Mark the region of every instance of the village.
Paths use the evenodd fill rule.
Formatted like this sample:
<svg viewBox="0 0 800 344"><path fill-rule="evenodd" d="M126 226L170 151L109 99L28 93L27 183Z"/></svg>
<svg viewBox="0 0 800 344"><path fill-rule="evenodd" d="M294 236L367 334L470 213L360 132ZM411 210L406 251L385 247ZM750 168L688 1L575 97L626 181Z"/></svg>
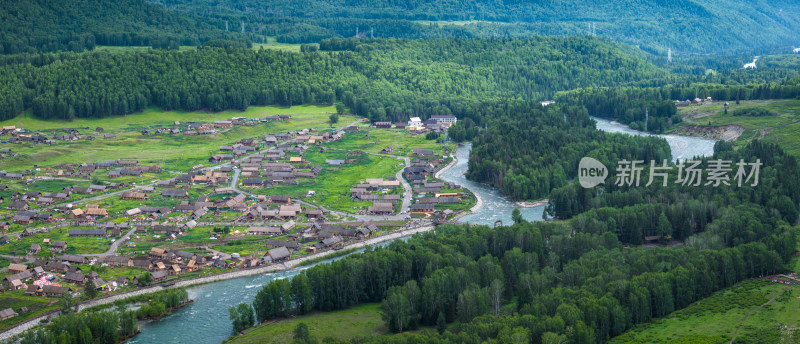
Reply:
<svg viewBox="0 0 800 344"><path fill-rule="evenodd" d="M281 263L308 254L340 250L351 244L422 224L452 221L476 204L474 196L462 187L433 178L435 173L451 162L452 143L424 138L430 132L442 136L457 119L453 116L435 116L424 122L415 117L406 123L368 122L358 119L340 128L309 127L286 131L268 127L293 121L292 115L276 115L250 119L239 117L205 123L182 123L118 134L99 127L93 128L33 131L9 126L2 128L2 159L16 159L18 147L46 149L77 140L114 140L122 136L213 137L240 127L266 126L265 133L221 144L203 163L193 163L189 171L181 172L169 165L137 160L133 157L96 161L78 161L11 171L0 171L0 260L7 266L0 274L5 292L0 295L0 303L12 306L0 311L0 327L54 309L57 300L66 292L79 296L91 287L103 294L124 292L144 286ZM318 116L320 122L329 116Z"/></svg>

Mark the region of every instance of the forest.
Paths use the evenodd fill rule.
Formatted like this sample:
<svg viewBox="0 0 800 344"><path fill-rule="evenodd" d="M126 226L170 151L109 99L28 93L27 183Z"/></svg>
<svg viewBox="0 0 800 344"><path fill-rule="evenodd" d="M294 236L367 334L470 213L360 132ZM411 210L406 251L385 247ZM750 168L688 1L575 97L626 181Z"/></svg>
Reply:
<svg viewBox="0 0 800 344"><path fill-rule="evenodd" d="M0 55L25 52L70 51L92 50L96 45L131 46L149 46L172 49L178 46L196 46L215 38L263 43L274 37L281 43L316 43L322 39L347 37L428 39L437 38L522 38L536 36L599 36L626 43L658 56L665 57L669 48L679 56L693 56L697 53L751 54L758 51L787 51L800 43L794 34L800 26L800 19L791 14L800 12L800 7L793 2L771 3L730 0L699 1L693 0L670 1L650 0L627 3L608 0L589 2L580 1L542 2L467 0L431 1L364 1L208 0L159 0L21 1L3 0L0 9Z"/></svg>
<svg viewBox="0 0 800 344"><path fill-rule="evenodd" d="M437 326L441 333L433 336L414 334L353 339L359 343L435 343L444 342L477 343L492 339L502 343L511 342L550 343L554 342L585 343L601 342L620 334L635 325L658 318L744 279L782 271L791 254L783 248L795 246L795 234L780 226L765 228L769 236L761 239L733 235L738 244L716 248L691 247L679 248L642 248L624 249L611 229L604 233L572 233L568 223L518 223L512 226L493 228L482 226L442 226L434 233L419 234L405 242L394 242L386 248L369 251L308 269L291 280L278 279L263 287L252 304L257 322L306 313L313 310L325 311L345 308L364 302L382 302L383 318L391 332L403 332L425 326ZM443 324L455 323L447 329Z"/></svg>
<svg viewBox="0 0 800 344"><path fill-rule="evenodd" d="M733 162L758 160L765 165L760 170L758 185L746 183L740 186L731 176L730 185L707 186L705 178L700 186L673 182L679 180L676 168L670 171L670 183L666 186L658 182L646 187L619 186L612 180L593 189L585 189L577 185L570 185L555 189L549 194L548 215L563 219L572 219L570 223L575 232L598 233L613 232L622 243L640 245L646 236L656 236L661 243L676 241L692 241L703 247L731 246L744 242L759 240L769 240L772 228L788 227L797 221L800 198L800 169L795 158L784 153L778 146L756 140L737 150L733 150L731 143L723 142L716 144L714 156L702 159L698 168L708 168L711 161L720 159ZM617 162L607 161L610 171L610 180L616 177ZM785 255L795 251L793 245L780 250ZM649 180L649 168L642 175L642 180Z"/></svg>
<svg viewBox="0 0 800 344"><path fill-rule="evenodd" d="M785 50L798 43L795 33L800 25L800 21L794 13L800 13L800 7L794 3L747 2L731 0L697 1L691 0L669 1L653 0L626 2L607 0L588 2L575 0L561 1L488 1L484 0L354 1L221 0L150 0L168 9L222 25L227 21L238 29L239 22L246 22L245 31L254 42L265 36L277 36L282 42L311 43L323 38L355 36L357 28L368 37L425 38L476 37L525 37L537 35L599 35L633 45L665 57L668 49L682 53L737 52L780 47ZM455 21L456 25L447 25L447 21Z"/></svg>
<svg viewBox="0 0 800 344"><path fill-rule="evenodd" d="M511 199L540 199L546 197L552 189L564 186L577 175L579 161L585 156L592 156L602 161L615 160L624 157L640 159L644 161L670 159L670 149L663 139L608 134L595 129L594 121L589 118L584 107L555 104L543 107L537 103L523 102L503 102L490 107L486 106L478 111L486 115L480 117L487 128L472 136L459 137L462 129L467 132L471 121L461 120L452 130L456 138L471 140L473 145L469 161L468 178L495 186Z"/></svg>
<svg viewBox="0 0 800 344"><path fill-rule="evenodd" d="M91 50L97 45L175 47L179 45L198 45L213 38L223 38L244 40L245 38L229 34L206 23L175 14L141 0L90 0L86 1L2 0L0 6L0 54L10 54L55 51L78 51Z"/></svg>

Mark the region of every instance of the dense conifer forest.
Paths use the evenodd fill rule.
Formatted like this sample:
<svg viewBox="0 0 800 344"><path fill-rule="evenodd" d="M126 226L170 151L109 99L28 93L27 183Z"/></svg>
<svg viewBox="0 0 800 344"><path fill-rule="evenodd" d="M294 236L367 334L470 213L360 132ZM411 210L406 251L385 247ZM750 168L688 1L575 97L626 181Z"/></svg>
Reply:
<svg viewBox="0 0 800 344"><path fill-rule="evenodd" d="M91 50L97 45L132 46L152 46L162 48L176 48L180 45L196 45L214 38L236 38L206 23L175 14L141 0L89 0L85 1L3 0L0 4L0 54L12 54L28 52L55 51L78 51Z"/></svg>
<svg viewBox="0 0 800 344"><path fill-rule="evenodd" d="M549 99L556 91L593 86L612 86L665 76L666 72L641 59L627 53L628 49L602 39L582 38L532 38L523 40L495 39L409 41L389 39L364 42L356 40L324 40L319 51L299 54L268 50L202 47L193 52L153 51L118 54L104 52L21 55L4 59L0 97L0 118L8 119L28 107L39 117L65 119L127 114L152 106L168 109L199 110L245 109L249 105L268 105L331 104L337 101L344 102L354 113L376 121L404 121L410 117L452 113L458 104L477 99L508 98Z"/></svg>

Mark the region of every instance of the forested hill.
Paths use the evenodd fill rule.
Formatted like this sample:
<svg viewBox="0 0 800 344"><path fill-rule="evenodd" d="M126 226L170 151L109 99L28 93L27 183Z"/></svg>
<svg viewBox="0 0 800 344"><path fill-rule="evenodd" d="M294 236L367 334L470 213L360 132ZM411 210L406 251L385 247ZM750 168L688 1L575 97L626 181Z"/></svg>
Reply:
<svg viewBox="0 0 800 344"><path fill-rule="evenodd" d="M65 50L76 51L91 49L96 45L153 45L160 46L195 45L208 39L223 37L226 33L209 25L163 9L141 0L61 0L57 1L45 0L0 0L0 53L7 54L24 52Z"/></svg>
<svg viewBox="0 0 800 344"><path fill-rule="evenodd" d="M422 0L409 1L387 0L366 1L358 0L149 0L171 9L238 21L242 18L258 26L253 32L274 35L287 42L314 42L322 38L338 35L348 37L354 35L359 25L362 33L373 28L370 32L376 36L409 38L434 37L520 36L540 34L551 35L587 35L592 23L597 35L609 37L666 55L667 48L682 52L703 52L738 51L782 47L800 44L800 38L795 34L800 28L800 4L793 1L759 0L652 0L630 1L602 0L595 1L573 0L556 1ZM457 21L456 25L430 25L421 21Z"/></svg>
<svg viewBox="0 0 800 344"><path fill-rule="evenodd" d="M266 50L203 48L187 52L157 51L115 54L105 52L23 55L0 60L0 118L11 118L28 107L41 118L100 117L134 112L153 105L168 109L199 110L245 109L249 105L269 105L330 104L341 100L356 114L378 121L405 121L411 116L427 117L438 114L455 114L461 116L470 109L469 102L500 98L549 99L558 91L585 87L627 85L668 77L668 73L643 60L630 55L617 44L602 39L549 37L519 40L497 39L411 41L390 39L362 40L325 40L320 46L327 51L292 53Z"/></svg>

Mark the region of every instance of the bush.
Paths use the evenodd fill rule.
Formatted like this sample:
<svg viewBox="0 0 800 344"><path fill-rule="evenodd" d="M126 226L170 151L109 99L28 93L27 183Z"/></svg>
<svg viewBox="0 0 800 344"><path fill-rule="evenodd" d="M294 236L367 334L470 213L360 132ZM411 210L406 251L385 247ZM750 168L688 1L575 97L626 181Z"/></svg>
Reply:
<svg viewBox="0 0 800 344"><path fill-rule="evenodd" d="M740 109L735 110L733 113L734 116L757 117L772 116L773 114L772 112L766 109L757 107L756 108Z"/></svg>

